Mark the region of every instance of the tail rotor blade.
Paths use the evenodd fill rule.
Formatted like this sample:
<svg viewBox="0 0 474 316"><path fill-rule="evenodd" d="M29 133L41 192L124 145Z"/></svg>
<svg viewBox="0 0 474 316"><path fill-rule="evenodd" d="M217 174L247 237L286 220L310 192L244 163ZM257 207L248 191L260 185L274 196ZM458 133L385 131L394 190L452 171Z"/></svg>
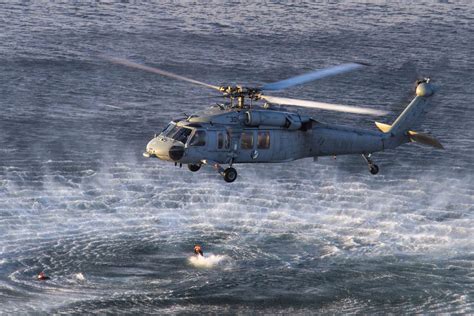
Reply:
<svg viewBox="0 0 474 316"><path fill-rule="evenodd" d="M138 69L149 72L180 80L203 86L220 91L220 87L212 85L199 81L179 75L163 70L153 67L147 66L130 61L125 59L110 57L105 57L103 58L113 63L118 64L132 68Z"/></svg>
<svg viewBox="0 0 474 316"><path fill-rule="evenodd" d="M270 103L311 108L341 112L350 113L380 116L388 114L388 112L369 108L350 106L346 105L334 104L313 101L298 99L284 98L280 97L266 96L263 95L259 97L265 100Z"/></svg>
<svg viewBox="0 0 474 316"><path fill-rule="evenodd" d="M279 90L294 86L303 84L312 81L321 79L356 70L361 68L365 66L365 65L358 63L348 63L345 64L318 70L276 82L263 85L260 89L263 90L272 91Z"/></svg>

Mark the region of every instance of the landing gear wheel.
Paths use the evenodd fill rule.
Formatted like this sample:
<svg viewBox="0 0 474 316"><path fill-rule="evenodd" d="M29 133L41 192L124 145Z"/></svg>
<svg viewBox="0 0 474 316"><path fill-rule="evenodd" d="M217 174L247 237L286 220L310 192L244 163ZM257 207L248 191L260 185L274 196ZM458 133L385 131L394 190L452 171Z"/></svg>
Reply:
<svg viewBox="0 0 474 316"><path fill-rule="evenodd" d="M237 173L236 169L230 167L226 169L225 168L223 175L225 181L230 183L231 182L235 181L237 177Z"/></svg>
<svg viewBox="0 0 474 316"><path fill-rule="evenodd" d="M198 172L196 171L200 170L201 166L200 164L188 164L188 169L193 172Z"/></svg>
<svg viewBox="0 0 474 316"><path fill-rule="evenodd" d="M376 175L379 171L379 167L377 165L373 164L371 165L369 165L369 170L371 174Z"/></svg>

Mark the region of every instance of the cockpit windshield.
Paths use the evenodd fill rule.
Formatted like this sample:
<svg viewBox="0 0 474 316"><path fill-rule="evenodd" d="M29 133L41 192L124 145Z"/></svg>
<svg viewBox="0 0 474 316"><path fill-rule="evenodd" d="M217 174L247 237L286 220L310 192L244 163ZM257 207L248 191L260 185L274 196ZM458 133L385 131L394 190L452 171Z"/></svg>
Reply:
<svg viewBox="0 0 474 316"><path fill-rule="evenodd" d="M170 122L172 123L169 123L167 127L160 133L161 135L169 137L170 133L171 135L172 130L176 128L177 127L175 123L174 122Z"/></svg>
<svg viewBox="0 0 474 316"><path fill-rule="evenodd" d="M160 135L163 136L168 137L181 142L186 143L190 134L192 133L192 129L177 126L175 122L171 122L161 133Z"/></svg>

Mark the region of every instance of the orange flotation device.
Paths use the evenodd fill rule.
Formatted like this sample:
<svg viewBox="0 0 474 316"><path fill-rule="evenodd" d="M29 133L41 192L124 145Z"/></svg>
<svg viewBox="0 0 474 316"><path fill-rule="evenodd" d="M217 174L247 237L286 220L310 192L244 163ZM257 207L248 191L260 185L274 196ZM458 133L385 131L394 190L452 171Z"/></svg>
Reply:
<svg viewBox="0 0 474 316"><path fill-rule="evenodd" d="M46 276L44 272L40 272L37 277L38 280L48 280L49 278L50 277Z"/></svg>

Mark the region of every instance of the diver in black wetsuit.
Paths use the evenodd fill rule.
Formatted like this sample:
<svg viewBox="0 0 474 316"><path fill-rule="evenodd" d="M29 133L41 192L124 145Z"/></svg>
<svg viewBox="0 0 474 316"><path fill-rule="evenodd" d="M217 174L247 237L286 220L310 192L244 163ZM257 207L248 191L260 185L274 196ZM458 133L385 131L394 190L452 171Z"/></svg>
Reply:
<svg viewBox="0 0 474 316"><path fill-rule="evenodd" d="M199 255L202 256L203 256L203 252L200 245L195 245L194 248L194 253L199 256Z"/></svg>

